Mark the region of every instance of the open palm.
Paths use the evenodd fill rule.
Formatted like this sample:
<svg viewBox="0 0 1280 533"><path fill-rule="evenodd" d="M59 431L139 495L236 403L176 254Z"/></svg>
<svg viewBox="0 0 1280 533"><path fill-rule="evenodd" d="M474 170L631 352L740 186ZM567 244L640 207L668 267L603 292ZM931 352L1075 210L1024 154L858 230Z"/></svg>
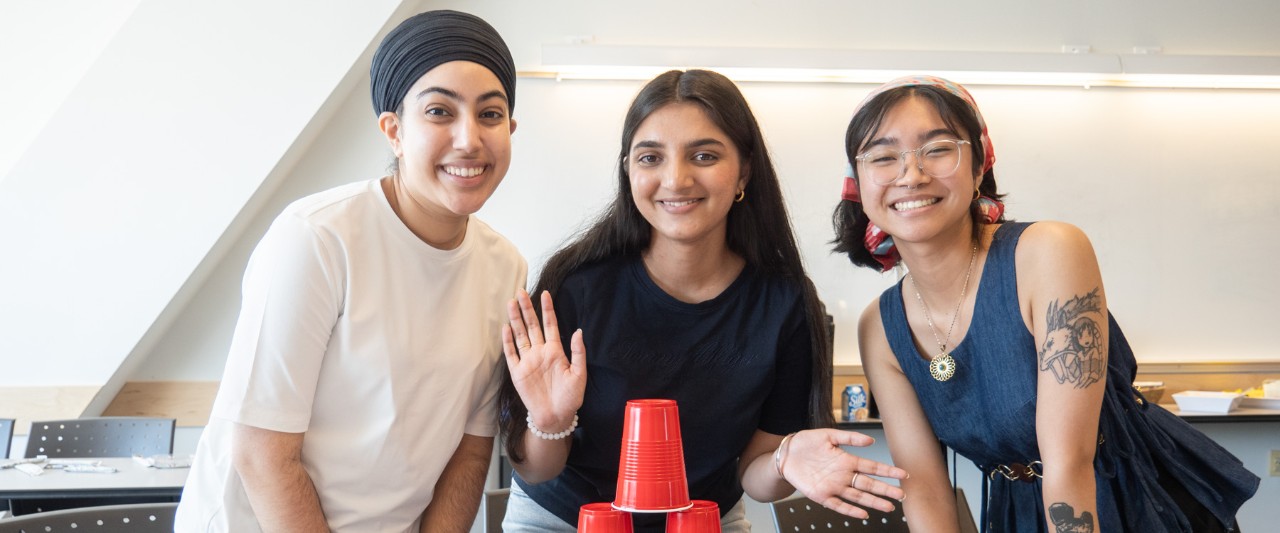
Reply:
<svg viewBox="0 0 1280 533"><path fill-rule="evenodd" d="M842 446L864 447L874 443L873 439L859 433L829 429L816 429L799 432L793 437L785 467L785 479L809 499L840 513L859 518L868 518L868 513L862 508L872 508L885 512L893 511L894 505L889 499L900 501L905 495L900 487L883 482L877 478L904 479L908 475L903 469L851 454L843 450Z"/></svg>
<svg viewBox="0 0 1280 533"><path fill-rule="evenodd" d="M514 386L539 429L553 433L569 426L578 408L582 405L587 374L585 359L586 354L581 330L575 331L571 339L571 356L566 358L551 297L545 290L541 295L542 321L540 326L530 296L521 289L508 305L509 325L504 325L502 335L504 353Z"/></svg>

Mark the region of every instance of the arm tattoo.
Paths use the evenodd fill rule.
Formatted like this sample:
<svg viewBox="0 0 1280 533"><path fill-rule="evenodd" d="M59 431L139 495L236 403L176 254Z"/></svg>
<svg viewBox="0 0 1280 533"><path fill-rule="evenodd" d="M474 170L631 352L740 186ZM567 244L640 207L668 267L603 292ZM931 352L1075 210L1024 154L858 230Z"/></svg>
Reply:
<svg viewBox="0 0 1280 533"><path fill-rule="evenodd" d="M1071 506L1061 502L1051 504L1049 511L1049 520L1055 527L1055 533L1091 533L1095 530L1093 517L1090 512L1084 510L1078 518L1074 514L1074 510Z"/></svg>
<svg viewBox="0 0 1280 533"><path fill-rule="evenodd" d="M1051 371L1060 384L1070 382L1077 388L1085 388L1099 381L1105 373L1107 347L1102 344L1102 329L1095 317L1102 314L1099 289L1095 288L1087 294L1074 297L1059 307L1058 300L1051 301L1047 313L1046 339L1039 353L1040 371Z"/></svg>

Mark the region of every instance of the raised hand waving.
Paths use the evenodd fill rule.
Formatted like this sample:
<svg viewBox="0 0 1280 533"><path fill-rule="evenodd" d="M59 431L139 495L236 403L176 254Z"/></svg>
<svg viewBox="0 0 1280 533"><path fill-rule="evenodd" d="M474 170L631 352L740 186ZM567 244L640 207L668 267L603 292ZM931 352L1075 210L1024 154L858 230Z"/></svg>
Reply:
<svg viewBox="0 0 1280 533"><path fill-rule="evenodd" d="M521 288L508 305L509 324L503 327L502 336L504 353L514 386L528 410L533 424L541 431L549 433L559 432L571 426L577 411L582 404L586 380L586 353L581 330L575 331L571 339L571 357L566 357L551 297L545 290L541 295L542 321L540 326L529 294Z"/></svg>

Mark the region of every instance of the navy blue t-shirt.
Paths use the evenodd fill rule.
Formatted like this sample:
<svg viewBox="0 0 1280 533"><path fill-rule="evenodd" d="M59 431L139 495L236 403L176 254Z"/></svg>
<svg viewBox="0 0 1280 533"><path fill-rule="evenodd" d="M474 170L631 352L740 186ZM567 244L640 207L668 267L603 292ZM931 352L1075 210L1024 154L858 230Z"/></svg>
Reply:
<svg viewBox="0 0 1280 533"><path fill-rule="evenodd" d="M588 265L569 275L553 298L563 341L567 348L572 332L581 327L587 352L588 378L580 419L564 471L554 480L532 486L516 476L516 481L540 506L574 525L581 505L615 500L625 403L630 399L656 398L675 399L679 408L684 457L691 499L716 501L723 515L744 495L737 474L739 456L757 429L780 436L806 428L812 371L811 344L802 294L796 282L760 274L749 265L718 297L696 304L683 303L664 292L648 275L638 256L611 259ZM636 514L636 531L662 531L664 515Z"/></svg>

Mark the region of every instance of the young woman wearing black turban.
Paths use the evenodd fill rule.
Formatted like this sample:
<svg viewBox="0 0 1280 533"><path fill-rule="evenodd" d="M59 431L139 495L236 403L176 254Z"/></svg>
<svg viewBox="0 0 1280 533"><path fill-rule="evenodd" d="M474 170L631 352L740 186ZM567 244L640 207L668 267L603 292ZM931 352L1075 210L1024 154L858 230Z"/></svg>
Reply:
<svg viewBox="0 0 1280 533"><path fill-rule="evenodd" d="M409 18L389 33L376 51L370 71L371 96L378 124L397 160L389 176L345 185L298 200L280 214L254 252L244 277L242 308L222 384L178 511L178 531L467 531L475 516L497 429L493 409L501 351L496 338L505 319L505 299L525 285L527 264L512 244L474 216L492 194L509 168L516 74L510 52L497 32L480 18L454 11L432 11Z"/></svg>

